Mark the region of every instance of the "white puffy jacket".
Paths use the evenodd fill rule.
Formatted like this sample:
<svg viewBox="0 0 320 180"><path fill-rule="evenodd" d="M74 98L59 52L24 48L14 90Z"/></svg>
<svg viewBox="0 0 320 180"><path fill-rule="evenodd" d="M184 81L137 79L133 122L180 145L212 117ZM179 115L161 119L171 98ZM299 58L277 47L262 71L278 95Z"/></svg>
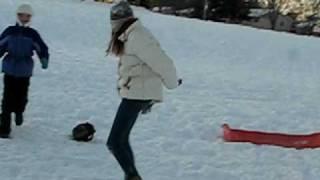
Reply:
<svg viewBox="0 0 320 180"><path fill-rule="evenodd" d="M124 53L121 57L119 63L119 76L118 87L120 95L122 98L138 100L148 100L163 101L163 85L170 89L177 88L178 84L177 72L173 62L161 48L158 42L152 34L142 25L140 21L137 21L129 27L118 39L126 43Z"/></svg>

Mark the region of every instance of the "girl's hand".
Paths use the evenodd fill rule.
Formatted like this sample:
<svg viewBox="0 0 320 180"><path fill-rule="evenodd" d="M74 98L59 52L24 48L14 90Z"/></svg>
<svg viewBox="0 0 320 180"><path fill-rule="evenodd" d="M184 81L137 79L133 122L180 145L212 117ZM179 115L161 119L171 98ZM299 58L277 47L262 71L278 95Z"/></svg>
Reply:
<svg viewBox="0 0 320 180"><path fill-rule="evenodd" d="M178 86L181 86L183 83L183 79L179 79L178 82Z"/></svg>
<svg viewBox="0 0 320 180"><path fill-rule="evenodd" d="M154 103L153 101L149 103L146 107L142 109L141 113L144 115L150 113L152 110L152 108L155 103L155 101Z"/></svg>

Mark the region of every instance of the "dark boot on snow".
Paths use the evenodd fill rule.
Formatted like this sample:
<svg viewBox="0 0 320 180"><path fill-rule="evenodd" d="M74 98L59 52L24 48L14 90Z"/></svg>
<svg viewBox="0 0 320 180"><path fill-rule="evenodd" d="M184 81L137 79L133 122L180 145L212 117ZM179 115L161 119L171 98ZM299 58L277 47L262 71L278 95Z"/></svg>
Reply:
<svg viewBox="0 0 320 180"><path fill-rule="evenodd" d="M6 130L3 130L1 127L0 130L0 138L3 139L9 139L10 137L10 132Z"/></svg>
<svg viewBox="0 0 320 180"><path fill-rule="evenodd" d="M126 175L125 180L141 180L143 179L139 176L127 176Z"/></svg>
<svg viewBox="0 0 320 180"><path fill-rule="evenodd" d="M6 114L8 115L1 114L0 117L0 138L2 138L6 139L10 137L11 129L11 114Z"/></svg>
<svg viewBox="0 0 320 180"><path fill-rule="evenodd" d="M23 113L16 113L15 118L15 122L17 126L22 126L24 121Z"/></svg>

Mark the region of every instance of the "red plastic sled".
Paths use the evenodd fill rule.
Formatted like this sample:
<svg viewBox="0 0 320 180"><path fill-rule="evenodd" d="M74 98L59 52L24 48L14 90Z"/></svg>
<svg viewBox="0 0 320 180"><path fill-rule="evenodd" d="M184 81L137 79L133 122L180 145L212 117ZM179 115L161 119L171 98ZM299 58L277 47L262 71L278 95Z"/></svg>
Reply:
<svg viewBox="0 0 320 180"><path fill-rule="evenodd" d="M252 143L258 145L268 145L279 146L287 148L305 149L308 148L320 148L320 133L316 133L307 135L295 135L289 134L273 133L253 131L242 130L236 129L231 129L228 124L224 124L223 127L223 137L224 141L229 142L245 142Z"/></svg>

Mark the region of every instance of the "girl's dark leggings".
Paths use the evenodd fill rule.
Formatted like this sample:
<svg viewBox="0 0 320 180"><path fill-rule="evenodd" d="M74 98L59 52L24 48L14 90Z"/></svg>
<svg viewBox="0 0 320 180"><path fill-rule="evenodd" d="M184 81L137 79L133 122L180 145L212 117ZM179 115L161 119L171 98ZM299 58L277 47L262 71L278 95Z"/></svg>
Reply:
<svg viewBox="0 0 320 180"><path fill-rule="evenodd" d="M130 133L141 111L148 107L151 102L150 100L133 100L123 99L120 105L113 124L108 140L107 145L109 149L113 154L119 163L123 170L127 176L138 176L139 174L135 166L135 161L133 152L130 145L129 140Z"/></svg>

